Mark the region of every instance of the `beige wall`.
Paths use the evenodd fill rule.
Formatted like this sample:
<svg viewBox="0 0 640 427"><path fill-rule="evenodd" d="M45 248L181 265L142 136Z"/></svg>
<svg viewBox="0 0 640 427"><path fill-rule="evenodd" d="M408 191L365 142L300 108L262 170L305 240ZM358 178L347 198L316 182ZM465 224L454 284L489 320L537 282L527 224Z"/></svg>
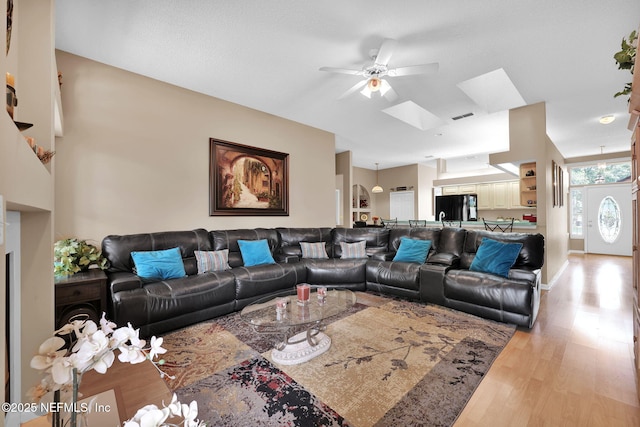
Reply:
<svg viewBox="0 0 640 427"><path fill-rule="evenodd" d="M65 135L57 145L56 207L55 238L74 236L100 241L107 234L122 234L198 228L221 229L286 226L335 226L335 146L333 134L218 99L193 92L63 52L57 51L58 68L63 74L62 98L65 121ZM289 153L290 216L209 216L209 137Z"/></svg>
<svg viewBox="0 0 640 427"><path fill-rule="evenodd" d="M544 102L510 110L509 119L510 151L490 155L491 164L510 162L536 161L538 195L536 212L537 216L537 230L545 236L545 264L542 271L542 282L547 285L561 269L568 257L569 235L567 225L568 202L562 207L554 207L552 202L553 192L551 176L551 159L563 166L565 162L558 150L546 134L546 110ZM565 179L565 187L564 192L566 201L568 179Z"/></svg>
<svg viewBox="0 0 640 427"><path fill-rule="evenodd" d="M437 168L432 167L420 164L418 164L418 200L417 204L418 208L416 219L431 220L435 220L434 213L435 209L434 202L434 195L433 190L434 186L434 182L438 177L438 173Z"/></svg>
<svg viewBox="0 0 640 427"><path fill-rule="evenodd" d="M37 143L47 149L55 149L53 124L55 87L52 83L56 74L53 52L53 0L22 0L14 3L12 39L9 55L0 54L0 74L4 80L6 71L14 75L16 92L19 102L14 112L14 120L35 124L31 129L20 133L8 114L0 113L0 193L3 197L0 209L5 220L7 210L20 212L20 273L14 272L20 279L20 319L13 319L13 327L19 326L21 366L11 373L13 379L20 379L21 396L12 396L15 402L24 401L24 393L41 379L39 373L29 366L30 359L43 341L49 337L54 329L53 276L53 213L54 201L53 164L43 165L26 143L24 136L35 137ZM6 241L3 237L0 241L0 315L2 326L5 322L6 270ZM0 365L5 365L5 327L1 326L0 344ZM5 379L3 370L0 379ZM5 223L0 223L4 231Z"/></svg>
<svg viewBox="0 0 640 427"><path fill-rule="evenodd" d="M545 246L546 252L545 254L546 276L542 278L544 283L549 283L561 269L568 258L569 242L568 212L569 208L568 194L568 177L563 157L549 138L547 138L546 145L545 169L546 179L545 189L546 187L545 202L546 216ZM564 186L561 190L564 196L564 206L553 206L553 191L552 170L551 166L553 160L565 170ZM540 171L540 161L537 165L537 170ZM540 205L538 205L538 212L540 212Z"/></svg>
<svg viewBox="0 0 640 427"><path fill-rule="evenodd" d="M352 175L352 158L350 150L335 155L335 166L337 177L340 181L335 188L342 189L341 196L341 200L342 204L341 209L341 219L339 226L350 227L351 225Z"/></svg>

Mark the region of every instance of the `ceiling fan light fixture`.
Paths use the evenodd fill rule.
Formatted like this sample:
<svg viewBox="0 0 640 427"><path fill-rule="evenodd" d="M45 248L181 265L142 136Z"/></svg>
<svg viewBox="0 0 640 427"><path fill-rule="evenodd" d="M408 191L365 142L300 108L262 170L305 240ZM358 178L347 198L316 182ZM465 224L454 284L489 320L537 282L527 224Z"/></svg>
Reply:
<svg viewBox="0 0 640 427"><path fill-rule="evenodd" d="M368 80L367 84L367 88L372 92L375 92L380 90L382 85L382 80L377 77L372 77Z"/></svg>
<svg viewBox="0 0 640 427"><path fill-rule="evenodd" d="M391 89L391 85L385 80L382 80L380 90L381 95L383 96Z"/></svg>

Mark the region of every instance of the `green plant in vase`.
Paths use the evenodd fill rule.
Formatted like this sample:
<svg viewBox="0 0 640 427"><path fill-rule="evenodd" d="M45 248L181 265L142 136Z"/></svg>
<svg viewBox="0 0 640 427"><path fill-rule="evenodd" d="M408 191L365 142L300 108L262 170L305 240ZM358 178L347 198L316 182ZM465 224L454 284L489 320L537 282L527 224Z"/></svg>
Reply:
<svg viewBox="0 0 640 427"><path fill-rule="evenodd" d="M57 240L54 245L54 274L57 276L67 276L72 275L78 272L87 270L90 266L95 265L101 269L106 269L108 265L107 259L103 257L100 249L94 245L89 243L85 240L80 240L76 238Z"/></svg>

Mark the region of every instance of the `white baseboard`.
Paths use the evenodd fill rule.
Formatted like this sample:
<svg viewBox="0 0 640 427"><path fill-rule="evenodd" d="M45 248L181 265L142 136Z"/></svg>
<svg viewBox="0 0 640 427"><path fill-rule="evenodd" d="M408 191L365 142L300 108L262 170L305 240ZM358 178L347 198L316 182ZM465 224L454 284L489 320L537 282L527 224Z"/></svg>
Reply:
<svg viewBox="0 0 640 427"><path fill-rule="evenodd" d="M558 271L556 273L549 282L548 284L542 283L541 285L541 289L549 291L553 287L560 276L562 274L569 264L568 260L565 260L565 261Z"/></svg>

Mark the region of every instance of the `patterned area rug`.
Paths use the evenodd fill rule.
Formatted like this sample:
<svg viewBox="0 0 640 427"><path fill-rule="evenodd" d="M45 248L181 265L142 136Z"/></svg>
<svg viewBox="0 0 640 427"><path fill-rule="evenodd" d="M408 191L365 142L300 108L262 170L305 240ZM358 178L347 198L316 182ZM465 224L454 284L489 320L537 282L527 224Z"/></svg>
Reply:
<svg viewBox="0 0 640 427"><path fill-rule="evenodd" d="M237 313L180 330L164 336L164 347L168 349L166 371L176 377L168 383L182 401L198 400L200 418L212 426L376 426L405 425L451 426L486 372L515 332L514 326L481 319L441 307L403 301L390 300L376 308L357 303L350 311L331 319L325 332L332 340L331 348L325 353L303 364L286 366L275 364L269 355L276 336L256 333L242 321Z"/></svg>

